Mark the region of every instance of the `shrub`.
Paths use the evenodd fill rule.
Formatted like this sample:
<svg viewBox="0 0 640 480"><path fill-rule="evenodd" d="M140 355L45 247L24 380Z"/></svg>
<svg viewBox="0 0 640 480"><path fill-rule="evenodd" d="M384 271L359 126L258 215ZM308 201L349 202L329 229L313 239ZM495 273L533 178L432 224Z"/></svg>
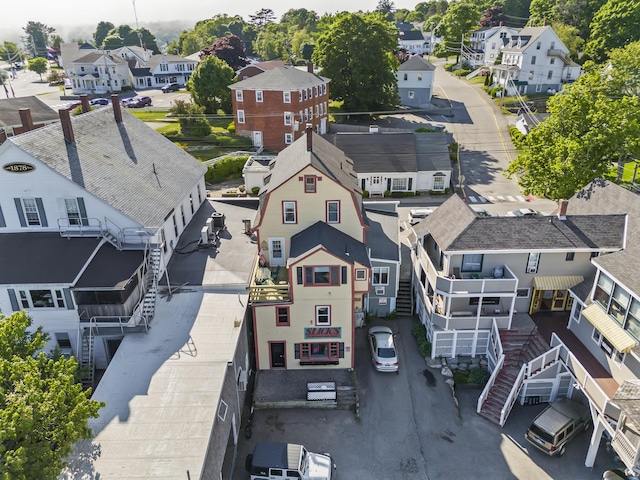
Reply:
<svg viewBox="0 0 640 480"><path fill-rule="evenodd" d="M426 336L426 328L422 323L415 325L412 329L412 335L415 337L418 344L418 348L420 353L423 357L431 357L431 344L428 340Z"/></svg>
<svg viewBox="0 0 640 480"><path fill-rule="evenodd" d="M236 129L235 128L235 123L233 121L228 125L227 129L229 133L234 134Z"/></svg>
<svg viewBox="0 0 640 480"><path fill-rule="evenodd" d="M208 170L205 176L205 180L210 183L215 183L230 178L236 177L240 175L245 164L249 156L247 155L239 155L225 158L210 166L208 166Z"/></svg>
<svg viewBox="0 0 640 480"><path fill-rule="evenodd" d="M488 371L483 368L477 368L469 370L468 375L468 379L469 383L477 384L483 386L486 384L489 379L490 375Z"/></svg>
<svg viewBox="0 0 640 480"><path fill-rule="evenodd" d="M253 187L251 190L252 195L257 196L260 190L260 187Z"/></svg>
<svg viewBox="0 0 640 480"><path fill-rule="evenodd" d="M369 196L369 192L367 190L363 190L362 193L362 197L364 198L368 198Z"/></svg>
<svg viewBox="0 0 640 480"><path fill-rule="evenodd" d="M517 127L516 127L512 125L510 127L509 125L509 130L513 144L517 148L519 147L521 143L524 138L524 136Z"/></svg>

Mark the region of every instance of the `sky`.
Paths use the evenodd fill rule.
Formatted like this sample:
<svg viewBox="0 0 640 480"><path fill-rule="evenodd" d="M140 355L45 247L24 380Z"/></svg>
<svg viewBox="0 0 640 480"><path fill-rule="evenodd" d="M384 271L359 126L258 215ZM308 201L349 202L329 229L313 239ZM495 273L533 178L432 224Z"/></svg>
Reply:
<svg viewBox="0 0 640 480"><path fill-rule="evenodd" d="M134 12L134 5L140 27L153 22L182 20L186 22L190 29L196 21L212 17L218 14L239 15L248 20L248 16L263 8L269 8L274 11L278 20L287 10L295 8L304 8L315 11L320 15L327 12L332 13L343 11L370 11L376 8L378 0L308 0L304 2L292 0L243 0L230 2L219 0L112 0L102 1L68 0L57 1L47 0L19 0L12 3L11 8L5 8L0 16L0 41L8 40L16 42L22 33L22 28L30 21L40 22L56 29L56 33L62 36L66 42L84 35L88 40L100 21L108 21L116 25L127 24L134 28L136 24L136 16ZM395 7L412 10L420 0L393 0Z"/></svg>

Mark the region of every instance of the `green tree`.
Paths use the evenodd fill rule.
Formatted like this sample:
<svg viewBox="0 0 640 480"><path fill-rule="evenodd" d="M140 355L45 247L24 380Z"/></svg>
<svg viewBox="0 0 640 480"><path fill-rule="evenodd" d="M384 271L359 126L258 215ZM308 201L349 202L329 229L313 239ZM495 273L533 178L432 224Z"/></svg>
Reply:
<svg viewBox="0 0 640 480"><path fill-rule="evenodd" d="M189 103L182 100L175 100L172 107L169 110L173 117L177 117L180 125L181 133L186 136L204 137L211 133L211 126L207 120L204 107L198 105L194 103Z"/></svg>
<svg viewBox="0 0 640 480"><path fill-rule="evenodd" d="M436 49L436 55L448 55L454 53L459 54L461 40L467 37L469 33L477 27L483 6L471 0L456 1L451 3L440 23L436 28L436 35L442 37L442 41Z"/></svg>
<svg viewBox="0 0 640 480"><path fill-rule="evenodd" d="M260 30L254 43L254 52L266 61L276 59L288 59L287 45L288 39L286 29L279 24L271 23Z"/></svg>
<svg viewBox="0 0 640 480"><path fill-rule="evenodd" d="M275 13L270 9L263 8L254 14L249 16L250 22L254 27L258 29L262 28L271 23L274 23L276 19Z"/></svg>
<svg viewBox="0 0 640 480"><path fill-rule="evenodd" d="M5 41L0 47L0 58L10 63L18 62L22 61L23 57L23 53L17 46L14 42Z"/></svg>
<svg viewBox="0 0 640 480"><path fill-rule="evenodd" d="M523 140L524 151L511 163L506 171L506 175L518 174L518 182L526 194L543 195L555 200L569 197L592 180L609 172L617 162L618 168L625 163L628 157L640 155L640 103L638 95L628 93L636 91L640 74L636 68L629 69L626 63L601 66L588 62L585 66L586 72L573 84L565 88L563 95L556 95L549 99L547 108L550 116L529 133ZM613 57L623 61L640 53L640 45L636 44L629 51L612 53ZM635 66L640 61L636 55Z"/></svg>
<svg viewBox="0 0 640 480"><path fill-rule="evenodd" d="M640 40L640 2L624 0L608 0L597 12L594 16L590 26L591 30L589 40L586 46L586 52L597 62L602 62L606 60L608 52L613 49L622 47L628 43Z"/></svg>
<svg viewBox="0 0 640 480"><path fill-rule="evenodd" d="M42 75L47 71L48 67L48 62L45 58L39 57L35 57L37 58L32 58L28 60L27 68L32 71L40 75L40 79L42 82Z"/></svg>
<svg viewBox="0 0 640 480"><path fill-rule="evenodd" d="M83 438L91 438L91 432L87 425L88 418L98 418L98 411L105 404L90 400L90 390L85 390L76 382L77 362L72 358L68 360L60 356L49 357L42 351L48 339L40 327L32 332L30 319L23 310L7 317L0 315L0 478L15 480L56 480L63 466L65 458L71 453L74 443Z"/></svg>
<svg viewBox="0 0 640 480"><path fill-rule="evenodd" d="M397 35L392 25L379 13L359 14L351 13L340 13L335 16L333 21L318 39L313 56L314 62L322 68L322 75L331 78L331 97L335 100L343 100L347 112L375 112L398 104L396 72L398 68L398 61L394 55L397 45Z"/></svg>
<svg viewBox="0 0 640 480"><path fill-rule="evenodd" d="M64 41L61 36L55 34L50 36L50 46L53 47L59 48L61 43L64 43Z"/></svg>
<svg viewBox="0 0 640 480"><path fill-rule="evenodd" d="M304 8L297 9L290 9L281 17L280 24L287 26L288 30L293 33L297 31L304 30L308 32L313 32L317 30L317 25L319 18L316 12L312 10L308 10Z"/></svg>
<svg viewBox="0 0 640 480"><path fill-rule="evenodd" d="M29 21L23 29L25 33L29 51L33 56L47 58L47 46L49 43L49 36L55 33L55 29L40 22Z"/></svg>
<svg viewBox="0 0 640 480"><path fill-rule="evenodd" d="M99 22L93 35L94 44L100 48L111 30L115 28L114 24L110 22L101 21Z"/></svg>
<svg viewBox="0 0 640 480"><path fill-rule="evenodd" d="M579 35L578 28L558 22L553 22L552 28L562 42L569 50L569 55L572 59L577 60L579 59L579 55L583 48L585 41Z"/></svg>
<svg viewBox="0 0 640 480"><path fill-rule="evenodd" d="M187 82L187 87L195 103L203 107L208 114L217 114L219 109L227 113L231 112L231 90L227 87L233 83L234 75L233 69L224 61L214 56L209 56L202 61Z"/></svg>
<svg viewBox="0 0 640 480"><path fill-rule="evenodd" d="M557 0L531 0L529 12L531 21L536 25L542 25L546 21L547 23L555 21L557 17L556 16L555 7L557 3Z"/></svg>

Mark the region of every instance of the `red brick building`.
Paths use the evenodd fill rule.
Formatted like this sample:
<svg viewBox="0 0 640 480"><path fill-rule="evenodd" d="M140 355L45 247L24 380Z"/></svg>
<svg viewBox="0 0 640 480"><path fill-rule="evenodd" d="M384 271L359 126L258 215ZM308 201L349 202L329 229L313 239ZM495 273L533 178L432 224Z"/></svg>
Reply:
<svg viewBox="0 0 640 480"><path fill-rule="evenodd" d="M325 134L328 130L329 79L314 74L312 64L308 64L307 71L289 66L273 69L231 85L234 119L237 134L252 138L254 146L261 146L268 150L280 151L304 134L306 124L311 124L316 133Z"/></svg>

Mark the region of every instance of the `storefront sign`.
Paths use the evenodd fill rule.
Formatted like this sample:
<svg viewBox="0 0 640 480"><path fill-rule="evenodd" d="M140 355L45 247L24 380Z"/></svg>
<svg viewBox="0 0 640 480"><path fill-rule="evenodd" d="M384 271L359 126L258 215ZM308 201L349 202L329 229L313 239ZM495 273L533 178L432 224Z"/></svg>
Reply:
<svg viewBox="0 0 640 480"><path fill-rule="evenodd" d="M341 327L308 327L304 329L304 339L322 338L341 338Z"/></svg>
<svg viewBox="0 0 640 480"><path fill-rule="evenodd" d="M35 166L27 163L20 163L16 162L14 163L5 164L3 167L4 170L11 173L26 173L31 172L35 170Z"/></svg>

